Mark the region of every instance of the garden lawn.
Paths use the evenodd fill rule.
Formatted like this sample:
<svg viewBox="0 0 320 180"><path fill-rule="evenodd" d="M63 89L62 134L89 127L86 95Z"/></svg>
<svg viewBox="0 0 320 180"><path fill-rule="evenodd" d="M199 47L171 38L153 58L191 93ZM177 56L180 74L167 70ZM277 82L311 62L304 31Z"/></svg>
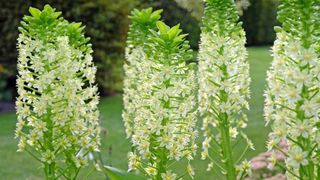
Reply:
<svg viewBox="0 0 320 180"><path fill-rule="evenodd" d="M250 102L251 110L248 114L249 122L246 132L249 137L255 144L256 151L249 151L246 156L248 159L266 150L265 145L269 128L265 127L265 123L263 117L263 93L265 86L266 71L270 65L271 59L270 53L268 47L256 47L252 48L249 48L249 59L251 67L250 71L252 80L251 90L252 94ZM8 179L12 180L31 179L29 180L43 179L42 175L43 173L39 163L33 159L26 153L20 153L16 152L17 140L14 139L14 132L16 120L16 117L14 113L5 113L0 115L0 179ZM121 119L122 103L121 96L113 96L115 97L102 98L100 105L100 109L102 124L106 132L102 139L102 148L101 153L104 161L107 165L111 165L119 168L126 169L127 167L127 153L130 149L129 141L125 138L125 134L123 124ZM196 169L196 175L195 179L209 179L211 173L212 172L206 172L207 162L200 160L199 154L193 164ZM104 179L104 177L98 173L94 173L87 179ZM239 148L243 148L244 145L240 143L239 145L235 147L235 152L240 153ZM89 169L82 170L82 171L80 180L84 178ZM211 179L221 179L217 177Z"/></svg>

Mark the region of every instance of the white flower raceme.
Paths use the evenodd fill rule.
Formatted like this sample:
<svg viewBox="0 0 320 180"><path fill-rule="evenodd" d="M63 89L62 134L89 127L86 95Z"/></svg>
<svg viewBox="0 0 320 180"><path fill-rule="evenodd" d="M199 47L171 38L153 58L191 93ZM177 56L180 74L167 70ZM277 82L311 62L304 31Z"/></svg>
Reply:
<svg viewBox="0 0 320 180"><path fill-rule="evenodd" d="M206 5L203 23L199 53L199 82L200 86L199 93L199 108L200 112L203 117L203 129L205 138L202 148L202 159L208 158L212 160L216 158L212 156L220 156L220 153L214 154L213 148L221 148L216 150L221 153L221 162L225 164L225 169L221 170L226 173L227 179L235 179L237 173L235 169L236 165L233 159L231 144L240 138L244 138L248 143L248 147L254 148L252 144L241 130L242 128L246 127L247 117L244 111L249 109L248 99L250 95L249 88L250 83L249 70L249 65L246 60L247 54L245 47L245 35L238 21L235 4L231 1L227 0L207 0ZM238 174L246 173L244 170Z"/></svg>
<svg viewBox="0 0 320 180"><path fill-rule="evenodd" d="M320 179L319 152L319 140L320 134L319 130L320 104L320 96L319 92L320 78L320 40L319 27L319 21L320 15L319 10L320 6L317 0L310 0L305 2L293 0L289 0L281 2L279 13L279 21L283 24L283 28L277 28L277 39L272 49L274 59L270 69L267 74L268 85L265 94L265 108L264 112L267 123L271 123L272 132L269 135L268 149L275 152L279 150L279 143L282 139L288 142L288 152L286 152L286 158L287 178L292 179ZM277 162L272 163L277 165Z"/></svg>
<svg viewBox="0 0 320 180"><path fill-rule="evenodd" d="M146 58L146 53L143 48L145 44L150 29L156 30L156 21L160 19L160 15L163 10L159 10L152 12L152 8L147 9L142 11L134 10L129 18L132 20L132 24L130 25L130 29L128 33L128 38L126 52L126 62L124 65L124 73L125 73L123 93L124 110L122 115L126 132L128 138L132 136L133 131L132 127L134 122L132 120L136 114L136 110L140 108L135 105L139 105L141 100L140 95L140 90L138 87L142 81L141 82L141 78L147 78L141 76L145 70L149 65L145 63L147 56Z"/></svg>
<svg viewBox="0 0 320 180"><path fill-rule="evenodd" d="M274 141L272 148L276 149L280 140L284 139L289 141L289 149L288 154L289 158L287 164L288 168L299 169L299 165L304 166L308 163L301 163L307 161L306 156L303 156L302 151L300 154L301 147L296 147L300 144L305 151L318 147L319 130L318 126L320 110L319 80L320 70L319 60L315 47L311 46L307 49L303 46L301 42L297 41L287 33L283 31L277 33L277 39L273 48L274 56L274 60L271 68L268 72L268 88L265 94L265 115L267 122L272 121L272 131L268 137ZM314 57L306 63L303 57ZM299 156L303 157L300 163L294 158ZM312 156L318 156L315 151ZM299 149L298 154L294 152L298 152L293 149Z"/></svg>
<svg viewBox="0 0 320 180"><path fill-rule="evenodd" d="M197 134L195 129L197 116L196 105L196 76L194 64L185 62L192 57L189 47L180 32L179 26L169 28L161 22L157 22L159 32L155 32L156 24L156 19L153 20L155 26L143 27L146 23L141 22L142 17L146 15L152 17L154 13L149 10L134 11L132 18L133 24L129 34L129 40L133 36L135 32L145 32L144 37L144 44L130 41L127 56L128 63L125 67L126 78L125 83L124 100L125 108L123 114L123 118L125 123L127 134L131 139L132 144L134 151L129 153L129 169L136 169L146 173L144 174L153 179L175 179L179 176L168 169L170 163L183 159L192 160L197 148L195 142ZM191 177L194 175L192 167L189 165L187 169ZM138 24L143 28L149 28L145 31L139 29Z"/></svg>
<svg viewBox="0 0 320 180"><path fill-rule="evenodd" d="M20 141L18 146L20 151L26 151L31 154L44 164L47 179L55 179L61 175L71 178L76 178L81 167L88 163L86 156L92 152L99 151L100 139L99 135L100 131L98 119L99 114L97 107L99 97L97 93L97 88L94 83L96 69L93 64L91 54L92 52L91 45L87 44L88 39L84 37L80 23L69 23L61 18L58 19L60 12L55 12L50 6L46 5L42 11L30 7L31 16L26 16L20 30L17 47L19 52L17 86L19 95L17 99L16 104L18 119L16 131L16 136Z"/></svg>

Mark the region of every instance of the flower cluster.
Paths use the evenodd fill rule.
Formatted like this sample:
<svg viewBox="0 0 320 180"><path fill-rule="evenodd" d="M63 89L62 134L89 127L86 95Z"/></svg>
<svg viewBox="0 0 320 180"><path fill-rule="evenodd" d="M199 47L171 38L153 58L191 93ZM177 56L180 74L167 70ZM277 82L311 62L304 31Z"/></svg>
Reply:
<svg viewBox="0 0 320 180"><path fill-rule="evenodd" d="M99 150L100 139L99 135L100 131L98 119L99 114L97 107L99 97L97 93L97 88L95 84L95 75L96 69L93 64L91 55L92 51L90 43L88 44L89 39L84 37L83 28L80 23L70 23L60 17L61 12L57 12L47 4L42 11L34 8L30 8L31 16L25 16L21 24L20 33L17 46L19 52L17 86L19 95L16 102L16 106L18 118L16 133L16 137L19 138L18 151L25 151L29 153L43 164L47 179L55 179L61 176L69 178L76 178L80 168L87 164L87 160L86 156L90 153Z"/></svg>
<svg viewBox="0 0 320 180"><path fill-rule="evenodd" d="M282 139L288 141L288 151L285 152L286 160L287 177L290 179L318 179L320 176L318 173L320 169L319 162L320 158L319 149L320 135L319 131L320 113L320 96L319 92L320 82L320 54L319 50L320 46L320 36L318 28L320 15L319 10L320 7L318 1L312 0L304 2L293 0L290 0L281 2L279 14L279 21L283 24L283 28L276 28L277 32L277 39L273 47L273 54L274 58L271 68L267 74L268 85L265 94L265 108L264 112L267 123L272 123L271 127L272 131L269 135L268 149L275 153L280 150L278 144Z"/></svg>
<svg viewBox="0 0 320 180"><path fill-rule="evenodd" d="M147 41L147 37L150 32L149 30L156 30L156 22L160 19L162 10L152 11L152 8L148 8L140 11L135 9L132 12L131 16L129 16L132 21L132 23L129 28L127 45L126 52L126 62L124 65L124 70L125 76L124 81L123 96L124 110L122 115L126 132L128 138L131 137L133 129L133 122L132 120L136 114L138 107L135 107L135 105L140 103L141 95L140 91L137 87L141 86L142 78L141 76L144 72L147 66L146 61L145 42Z"/></svg>
<svg viewBox="0 0 320 180"><path fill-rule="evenodd" d="M181 31L178 25L170 28L160 21L155 20L160 18L159 11L153 12L150 10L134 11L132 19L133 23L130 30L129 37L137 32L145 32L144 36L145 40L141 43L128 43L129 49L127 55L128 62L125 66L126 77L124 98L125 106L123 117L127 130L127 134L131 139L133 151L129 153L129 170L135 169L139 170L152 179L175 179L179 177L170 167L173 163L182 159L192 160L197 148L195 141L197 134L196 128L197 111L195 67L194 63L187 63L192 57L192 53L189 49L188 42L184 40L185 35L180 35ZM134 28L136 23L143 27L147 24L155 25L156 29L152 26L148 27L148 31L139 31L139 28ZM142 19L147 13L149 17L155 17L157 18L151 19L152 23L143 23ZM190 176L194 175L193 169L188 162L186 170Z"/></svg>
<svg viewBox="0 0 320 180"><path fill-rule="evenodd" d="M249 87L250 83L249 70L249 65L246 59L247 53L245 47L245 34L238 22L238 16L235 5L232 1L226 0L207 0L203 22L199 55L199 109L200 113L203 117L203 124L204 138L202 149L202 159L209 158L212 162L217 156L221 155L221 160L225 165L224 169L221 167L222 172L226 173L227 179L236 179L237 173L244 176L247 172L240 170L236 172L236 164L231 148L233 143L242 138L247 142L247 148L253 148L253 146L241 129L246 127L247 117L244 111L249 108L248 99L250 95ZM212 163L208 164L211 168Z"/></svg>

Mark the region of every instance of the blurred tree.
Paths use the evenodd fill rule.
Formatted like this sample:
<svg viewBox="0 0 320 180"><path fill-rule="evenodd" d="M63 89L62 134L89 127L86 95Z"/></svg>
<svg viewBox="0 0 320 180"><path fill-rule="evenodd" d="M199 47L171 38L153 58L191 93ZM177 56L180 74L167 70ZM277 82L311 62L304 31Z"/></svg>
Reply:
<svg viewBox="0 0 320 180"><path fill-rule="evenodd" d="M10 1L0 1L0 29L1 35L0 48L0 64L4 64L6 68L10 67L11 72L15 72L15 67L17 56L15 45L17 37L17 30L23 14L27 13L29 6L33 6L41 9L45 4L49 4L56 8L57 10L62 11L64 17L70 21L82 21L86 27L85 31L87 36L91 37L94 51L94 61L98 67L97 78L98 83L100 86L100 91L104 94L112 94L116 92L120 92L122 88L122 69L123 57L127 31L129 22L127 17L132 8L137 6L142 3L138 0L45 0L16 0L14 3Z"/></svg>
<svg viewBox="0 0 320 180"><path fill-rule="evenodd" d="M4 67L1 63L0 65L0 98L1 102L3 100L7 101L12 99L12 97L13 87L11 87L9 86L7 77L10 76L9 71L5 68Z"/></svg>
<svg viewBox="0 0 320 180"><path fill-rule="evenodd" d="M260 45L273 44L275 37L274 26L278 24L276 17L277 9L279 1L280 0L251 0L251 6L245 11L243 16L241 17L244 24L244 28L246 32L247 36L247 44L250 45Z"/></svg>
<svg viewBox="0 0 320 180"><path fill-rule="evenodd" d="M237 5L239 14L242 15L242 20L244 24L244 28L246 31L247 41L247 45L259 45L272 44L275 38L275 34L273 28L277 24L276 15L278 3L279 0L236 0ZM201 19L203 11L203 0L175 0L178 5L188 10L194 18L195 18L199 21Z"/></svg>
<svg viewBox="0 0 320 180"><path fill-rule="evenodd" d="M29 5L30 7L30 2L21 3L25 1L23 0L18 0L14 3L10 1L6 1L2 0L1 2L0 0L0 35L0 63L6 70L11 72L12 74L15 70L15 65L17 60L16 44L16 40L18 36L18 27L21 19L24 13L27 12Z"/></svg>
<svg viewBox="0 0 320 180"><path fill-rule="evenodd" d="M192 48L197 50L199 40L200 30L199 25L202 14L202 0L15 0L15 2L10 1L0 0L0 63L8 70L11 77L9 84L14 84L14 77L16 70L17 55L15 46L18 33L17 29L21 20L23 14L27 13L29 6L34 6L41 9L47 3L63 13L63 16L70 21L82 21L86 27L86 35L92 38L92 42L94 51L94 61L98 67L97 80L100 87L100 91L104 94L113 94L122 90L122 71L123 57L126 39L126 35L129 23L128 16L129 12L134 8L154 7L154 9L164 9L163 20L170 26L180 23L184 32L189 34L188 39ZM274 34L273 27L276 23L276 8L279 0L250 0L251 5L247 9L242 17L243 25L247 33L248 45L262 45L267 43L271 44L274 39ZM244 8L248 6L248 0L238 0L238 5Z"/></svg>
<svg viewBox="0 0 320 180"><path fill-rule="evenodd" d="M175 0L179 5L180 6L188 10L191 14L194 17L198 20L200 21L202 17L204 6L204 1L202 0ZM236 0L236 6L237 4L239 14L241 15L243 14L243 10L246 10L250 5L250 4L249 0Z"/></svg>

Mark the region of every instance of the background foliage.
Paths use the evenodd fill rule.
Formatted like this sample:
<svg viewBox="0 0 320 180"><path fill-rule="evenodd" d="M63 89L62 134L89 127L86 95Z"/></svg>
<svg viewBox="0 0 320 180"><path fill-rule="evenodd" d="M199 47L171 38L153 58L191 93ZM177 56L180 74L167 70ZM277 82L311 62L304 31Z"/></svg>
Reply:
<svg viewBox="0 0 320 180"><path fill-rule="evenodd" d="M279 0L252 0L250 1L251 5L248 8L244 13L242 17L243 25L247 35L247 45L271 45L275 39L275 37L274 26L278 24L277 19L276 21L278 2L279 4Z"/></svg>
<svg viewBox="0 0 320 180"><path fill-rule="evenodd" d="M17 56L16 47L16 41L18 33L17 29L23 15L28 13L29 6L34 6L41 9L47 3L56 8L58 11L62 11L64 17L70 21L81 21L86 27L86 36L90 36L94 51L94 60L98 68L97 80L102 94L108 95L121 92L122 86L122 66L124 58L124 51L129 21L127 16L133 8L143 8L151 6L157 9L161 8L164 9L163 18L166 23L171 26L180 23L184 32L189 34L188 39L192 48L197 51L200 33L200 20L190 12L190 7L180 6L175 0L74 0L15 0L14 2L6 0L0 0L0 64L3 70L0 73L6 87L0 89L0 94L5 91L8 93L8 88L14 95L15 91L15 80ZM275 37L273 27L276 23L276 8L279 0L250 0L250 5L244 13L242 18L244 29L246 30L248 43L249 46L272 44ZM189 5L199 9L198 4L194 3ZM10 99L8 95L4 95L0 100L5 98Z"/></svg>

